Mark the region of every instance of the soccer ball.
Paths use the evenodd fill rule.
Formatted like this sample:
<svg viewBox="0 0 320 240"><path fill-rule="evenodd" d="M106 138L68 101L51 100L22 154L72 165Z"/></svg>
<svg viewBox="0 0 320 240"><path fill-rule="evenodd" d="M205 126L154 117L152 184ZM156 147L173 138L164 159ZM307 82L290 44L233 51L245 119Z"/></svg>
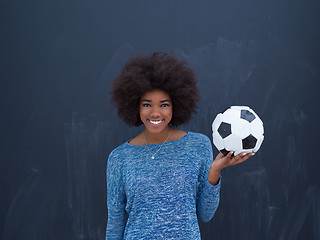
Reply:
<svg viewBox="0 0 320 240"><path fill-rule="evenodd" d="M234 156L242 152L248 153L253 152L257 152L261 145L263 141L264 137L264 130L263 123L256 113L253 110L246 106L232 106L224 112L217 115L212 124L213 138L213 142L216 147L219 151L225 155L229 153L229 151L234 151Z"/></svg>

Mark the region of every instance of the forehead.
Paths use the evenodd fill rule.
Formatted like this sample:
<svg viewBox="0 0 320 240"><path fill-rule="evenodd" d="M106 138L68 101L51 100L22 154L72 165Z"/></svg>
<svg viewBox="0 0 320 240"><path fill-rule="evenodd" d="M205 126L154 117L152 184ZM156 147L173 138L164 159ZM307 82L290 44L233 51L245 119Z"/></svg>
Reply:
<svg viewBox="0 0 320 240"><path fill-rule="evenodd" d="M160 100L158 101L163 100L167 100L171 101L170 95L166 92L162 90L158 89L154 89L154 90L146 92L141 98L141 100L153 100L155 101Z"/></svg>

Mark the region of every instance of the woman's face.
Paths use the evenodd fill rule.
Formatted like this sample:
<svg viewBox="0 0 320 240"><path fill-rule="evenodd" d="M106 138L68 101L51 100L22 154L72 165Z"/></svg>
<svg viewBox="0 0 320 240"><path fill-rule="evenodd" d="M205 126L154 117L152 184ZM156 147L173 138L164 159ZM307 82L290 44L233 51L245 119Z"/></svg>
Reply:
<svg viewBox="0 0 320 240"><path fill-rule="evenodd" d="M170 97L167 93L163 91L158 89L153 90L148 92L143 95L140 100L140 108L139 106L140 117L147 131L151 133L160 133L169 128L169 124L172 118L172 102Z"/></svg>

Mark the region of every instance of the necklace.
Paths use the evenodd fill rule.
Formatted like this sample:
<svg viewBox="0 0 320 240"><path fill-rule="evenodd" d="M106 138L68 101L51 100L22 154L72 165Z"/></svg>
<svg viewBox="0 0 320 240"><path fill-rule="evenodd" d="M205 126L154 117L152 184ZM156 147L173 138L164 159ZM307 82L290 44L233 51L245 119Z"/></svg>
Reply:
<svg viewBox="0 0 320 240"><path fill-rule="evenodd" d="M144 133L144 137L145 143L147 147L147 148L151 155L151 159L154 159L156 154L159 152L163 145L169 138L171 135L172 130L171 128L168 136L165 140L161 145L159 149L154 153L151 152L149 146L148 146L145 134L145 131Z"/></svg>

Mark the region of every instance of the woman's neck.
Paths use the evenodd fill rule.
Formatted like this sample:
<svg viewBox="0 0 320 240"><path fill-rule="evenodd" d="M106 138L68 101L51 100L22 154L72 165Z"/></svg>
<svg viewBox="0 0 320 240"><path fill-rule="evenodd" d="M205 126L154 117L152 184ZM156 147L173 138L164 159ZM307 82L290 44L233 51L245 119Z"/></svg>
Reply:
<svg viewBox="0 0 320 240"><path fill-rule="evenodd" d="M169 141L172 136L173 128L169 127L166 128L162 131L158 133L150 133L146 128L143 133L146 139L146 141L148 145L153 144L157 144L162 143L165 141Z"/></svg>

